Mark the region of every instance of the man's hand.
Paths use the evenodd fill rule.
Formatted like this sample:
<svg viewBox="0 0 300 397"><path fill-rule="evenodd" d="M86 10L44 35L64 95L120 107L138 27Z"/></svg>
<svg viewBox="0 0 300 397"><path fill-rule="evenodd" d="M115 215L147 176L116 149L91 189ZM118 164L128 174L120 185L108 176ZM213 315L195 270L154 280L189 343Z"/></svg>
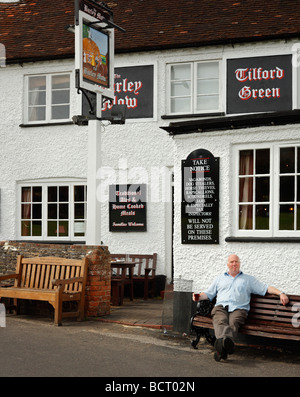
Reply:
<svg viewBox="0 0 300 397"><path fill-rule="evenodd" d="M289 300L288 296L286 294L282 293L280 295L280 300L282 304L283 306L284 304L284 306L288 304Z"/></svg>

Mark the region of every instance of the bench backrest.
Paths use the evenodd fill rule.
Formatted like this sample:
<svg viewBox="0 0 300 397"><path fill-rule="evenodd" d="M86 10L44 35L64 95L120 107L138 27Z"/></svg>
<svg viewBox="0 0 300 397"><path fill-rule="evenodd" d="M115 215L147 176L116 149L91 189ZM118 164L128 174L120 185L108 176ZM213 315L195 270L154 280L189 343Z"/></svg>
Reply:
<svg viewBox="0 0 300 397"><path fill-rule="evenodd" d="M287 326L293 327L292 319L295 315L295 311L293 311L294 304L298 304L300 307L300 296L294 295L290 295L290 300L287 306L282 305L278 296L270 295L268 294L265 296L252 295L250 304L251 308L248 315L247 324L250 324L254 322L257 324L266 324L273 325L276 323L281 323Z"/></svg>
<svg viewBox="0 0 300 397"><path fill-rule="evenodd" d="M87 267L87 261L85 257L81 260L53 257L39 257L25 258L19 254L17 261L17 267L16 271L19 275L18 279L15 280L15 287L42 289L56 289L57 287L52 285L52 280L57 279L66 279L76 277L86 277ZM74 283L66 286L64 291L80 292L82 289L82 283Z"/></svg>
<svg viewBox="0 0 300 397"><path fill-rule="evenodd" d="M124 254L111 254L111 260L127 260L127 259L132 262L142 262L138 264L137 264L134 269L134 275L139 278L141 277L141 278L145 276L145 268L150 268L151 270L149 274L148 278L151 279L155 277L157 259L157 255L155 252L153 255L149 254L150 255L146 254L145 255L141 254L132 254L128 255ZM120 273L120 269L113 269L116 270L117 275L121 274Z"/></svg>

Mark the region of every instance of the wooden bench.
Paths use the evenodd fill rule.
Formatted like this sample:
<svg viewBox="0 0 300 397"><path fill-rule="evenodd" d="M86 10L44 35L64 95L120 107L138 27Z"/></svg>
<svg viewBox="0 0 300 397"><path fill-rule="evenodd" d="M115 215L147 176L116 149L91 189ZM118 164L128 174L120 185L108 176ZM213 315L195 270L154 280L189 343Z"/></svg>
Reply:
<svg viewBox="0 0 300 397"><path fill-rule="evenodd" d="M126 261L127 260L132 262L137 263L134 269L133 280L134 284L140 282L144 284L144 300L148 299L150 293L150 297L154 297L155 291L155 276L157 259L157 255L155 252L153 255L133 254L128 255L124 254L111 254L111 260L122 260ZM119 271L112 275L112 282L121 276Z"/></svg>
<svg viewBox="0 0 300 397"><path fill-rule="evenodd" d="M20 299L44 301L48 301L54 308L54 321L55 325L62 325L62 318L69 317L77 317L79 321L84 319L84 308L85 288L87 276L88 262L86 257L81 260L68 259L55 257L41 257L25 258L20 255L17 259L17 264L16 273L0 276L0 281L14 279L14 285L10 287L0 287L0 298L12 298L14 301L14 307L18 315L19 309L18 300ZM77 312L63 312L63 302L74 301L78 302Z"/></svg>
<svg viewBox="0 0 300 397"><path fill-rule="evenodd" d="M240 328L239 332L242 334L279 339L286 339L300 341L300 334L299 319L298 322L298 328L295 324L295 320L297 316L297 312L300 307L300 296L294 295L288 295L290 300L287 306L283 306L277 296L267 294L264 296L252 295L250 305L250 309L246 323ZM193 347L196 348L201 336L205 336L207 341L214 346L215 338L209 330L213 329L212 320L210 316L204 317L196 313L191 319L191 329L196 332L196 339L191 342Z"/></svg>

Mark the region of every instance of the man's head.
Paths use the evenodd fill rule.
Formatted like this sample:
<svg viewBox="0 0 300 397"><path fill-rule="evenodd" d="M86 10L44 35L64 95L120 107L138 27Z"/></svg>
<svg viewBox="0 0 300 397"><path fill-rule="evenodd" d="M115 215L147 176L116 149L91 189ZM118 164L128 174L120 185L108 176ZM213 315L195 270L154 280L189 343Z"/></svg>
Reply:
<svg viewBox="0 0 300 397"><path fill-rule="evenodd" d="M234 254L230 254L232 255L229 255L227 264L228 268L228 273L232 276L234 277L239 273L240 269L240 260L238 256Z"/></svg>

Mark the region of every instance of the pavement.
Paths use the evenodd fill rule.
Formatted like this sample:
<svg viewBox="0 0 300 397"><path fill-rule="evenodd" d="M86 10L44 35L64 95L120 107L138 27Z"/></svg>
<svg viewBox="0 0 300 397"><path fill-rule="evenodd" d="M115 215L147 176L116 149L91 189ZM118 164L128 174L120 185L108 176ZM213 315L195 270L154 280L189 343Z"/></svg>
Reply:
<svg viewBox="0 0 300 397"><path fill-rule="evenodd" d="M71 319L63 320L63 327L54 327L52 317L43 318L35 315L25 315L19 316L7 315L6 328L0 328L0 377L20 376L25 377L39 376L92 377L129 377L133 375L140 377L165 377L169 376L192 377L209 377L213 376L224 377L273 377L280 378L293 377L298 383L300 374L300 359L299 352L270 348L266 346L248 346L238 345L234 354L226 362L216 363L213 358L214 349L202 338L196 350L191 347L193 336L172 332L169 309L162 299L150 299L146 301L135 299L134 301L124 300L124 306L111 307L111 314L100 318L90 319L79 323Z"/></svg>

